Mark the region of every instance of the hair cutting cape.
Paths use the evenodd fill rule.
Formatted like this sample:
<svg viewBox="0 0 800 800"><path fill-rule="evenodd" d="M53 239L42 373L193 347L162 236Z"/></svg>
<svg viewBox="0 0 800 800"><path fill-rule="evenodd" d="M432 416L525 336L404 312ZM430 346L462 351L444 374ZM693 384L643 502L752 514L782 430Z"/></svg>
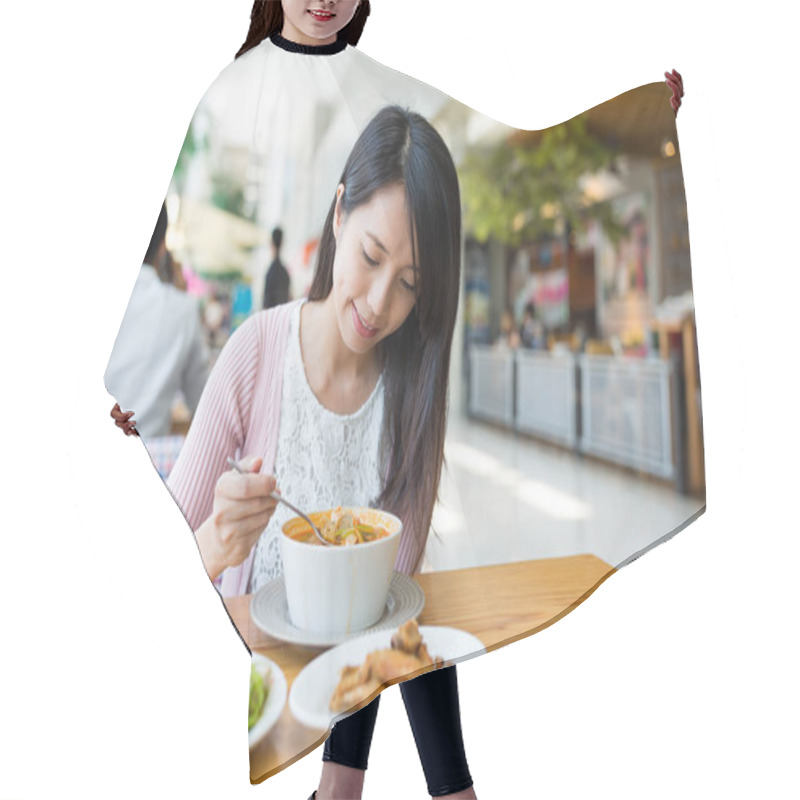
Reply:
<svg viewBox="0 0 800 800"><path fill-rule="evenodd" d="M617 570L685 527L705 510L703 442L686 205L674 112L664 82L643 85L544 131L517 131L424 84L383 66L350 46L304 51L273 36L226 67L201 100L184 140L166 198L170 265L148 289L173 297L159 306L132 296L106 375L106 387L124 409L136 411L143 442L166 481L183 449L192 446L194 401L183 381L188 362L217 359L232 333L260 310L273 228L283 228L282 252L295 300L309 291L320 236L346 160L359 134L380 109L396 103L428 118L447 144L459 173L463 227L462 283L451 362L445 468L423 559L414 575L395 575L384 615L369 630L325 638L291 625L280 577L250 595L246 567L218 582L228 612L254 658L250 729L251 781L262 781L320 744L338 715L329 705L344 666L362 666L368 653L389 648L392 636L409 617L417 620L431 656L457 662L537 632L567 614ZM214 475L182 475L185 485L212 485L226 465L193 460ZM388 684L420 673L414 671L373 679L367 700ZM159 396L166 421L147 429L145 417ZM182 334L161 324L185 314ZM192 529L203 521L182 508ZM291 453L299 465L310 454ZM281 352L266 355L281 364ZM331 595L330 605L348 601Z"/></svg>

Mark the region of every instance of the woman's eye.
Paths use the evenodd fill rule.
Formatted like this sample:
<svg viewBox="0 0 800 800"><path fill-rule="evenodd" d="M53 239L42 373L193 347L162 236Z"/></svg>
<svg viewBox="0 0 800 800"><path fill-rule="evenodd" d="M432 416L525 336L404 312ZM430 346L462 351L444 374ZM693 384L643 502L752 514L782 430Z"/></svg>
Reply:
<svg viewBox="0 0 800 800"><path fill-rule="evenodd" d="M370 266L377 266L379 262L369 256L364 248L362 246L362 253L364 258Z"/></svg>
<svg viewBox="0 0 800 800"><path fill-rule="evenodd" d="M412 293L416 293L416 286L410 284L402 278L401 283L405 289L406 289Z"/></svg>

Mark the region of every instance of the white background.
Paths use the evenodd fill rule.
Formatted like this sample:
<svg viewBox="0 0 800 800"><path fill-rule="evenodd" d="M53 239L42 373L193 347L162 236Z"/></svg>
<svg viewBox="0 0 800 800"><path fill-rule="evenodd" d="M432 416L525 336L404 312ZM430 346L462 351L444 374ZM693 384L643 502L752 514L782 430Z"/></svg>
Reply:
<svg viewBox="0 0 800 800"><path fill-rule="evenodd" d="M703 387L709 512L683 533L610 579L578 610L541 634L459 667L464 734L480 798L777 798L797 796L797 577L798 573L796 327L798 289L795 97L789 86L790 18L779 3L517 2L376 0L361 49L513 126L545 128L677 68L685 77L686 95L678 120L688 205ZM237 50L247 30L250 0L144 0L116 3L89 1L6 4L3 13L2 180L3 508L0 541L0 798L306 798L318 782L320 750L259 786L250 787L245 725L249 660L204 574L192 537L137 440L124 438L112 425L102 374L189 119L203 92ZM425 798L425 787L398 690L384 692L364 798Z"/></svg>

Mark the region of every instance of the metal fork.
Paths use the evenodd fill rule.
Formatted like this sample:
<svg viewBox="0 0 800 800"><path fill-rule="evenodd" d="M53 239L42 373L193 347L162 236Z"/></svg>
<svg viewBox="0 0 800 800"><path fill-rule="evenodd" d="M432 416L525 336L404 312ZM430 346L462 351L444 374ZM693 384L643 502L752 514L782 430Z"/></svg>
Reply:
<svg viewBox="0 0 800 800"><path fill-rule="evenodd" d="M281 495L273 491L269 493L269 496L277 501L282 503L288 507L309 524L316 535L320 542L327 546L333 546L333 544L324 537L309 516L295 506ZM229 457L227 460L228 465L234 470L240 474L251 474L242 469L238 463L234 459Z"/></svg>

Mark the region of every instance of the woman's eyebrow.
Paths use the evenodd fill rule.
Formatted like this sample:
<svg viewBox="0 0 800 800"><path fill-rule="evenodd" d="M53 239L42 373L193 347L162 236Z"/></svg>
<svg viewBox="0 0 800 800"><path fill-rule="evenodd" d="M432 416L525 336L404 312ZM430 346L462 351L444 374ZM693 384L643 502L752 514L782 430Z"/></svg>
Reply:
<svg viewBox="0 0 800 800"><path fill-rule="evenodd" d="M390 255L389 251L387 249L380 240L379 238L369 231L365 231L366 234L383 253ZM407 267L413 270L415 274L419 274L419 268L415 265L411 264Z"/></svg>
<svg viewBox="0 0 800 800"><path fill-rule="evenodd" d="M373 234L366 230L366 235L370 237L378 248L386 254L389 255L389 251L387 249L377 237Z"/></svg>

